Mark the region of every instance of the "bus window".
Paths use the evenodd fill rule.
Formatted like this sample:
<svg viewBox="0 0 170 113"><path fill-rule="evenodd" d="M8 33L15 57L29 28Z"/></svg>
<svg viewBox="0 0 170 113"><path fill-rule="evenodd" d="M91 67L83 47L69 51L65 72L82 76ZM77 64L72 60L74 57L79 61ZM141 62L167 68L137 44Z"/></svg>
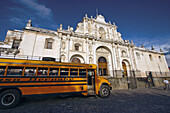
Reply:
<svg viewBox="0 0 170 113"><path fill-rule="evenodd" d="M78 69L70 69L70 76L73 77L78 77Z"/></svg>
<svg viewBox="0 0 170 113"><path fill-rule="evenodd" d="M5 71L6 67L7 66L0 66L0 76L4 76Z"/></svg>
<svg viewBox="0 0 170 113"><path fill-rule="evenodd" d="M86 69L79 69L79 77L86 77Z"/></svg>
<svg viewBox="0 0 170 113"><path fill-rule="evenodd" d="M47 76L48 72L48 68L44 68L38 67L37 76Z"/></svg>
<svg viewBox="0 0 170 113"><path fill-rule="evenodd" d="M59 68L50 68L50 71L49 76L58 76Z"/></svg>
<svg viewBox="0 0 170 113"><path fill-rule="evenodd" d="M26 66L24 75L27 76L35 76L36 74L36 67L27 67Z"/></svg>
<svg viewBox="0 0 170 113"><path fill-rule="evenodd" d="M8 66L7 72L6 76L22 76L23 71L24 67L10 66Z"/></svg>
<svg viewBox="0 0 170 113"><path fill-rule="evenodd" d="M69 69L67 69L61 68L60 71L60 76L63 77L68 77Z"/></svg>

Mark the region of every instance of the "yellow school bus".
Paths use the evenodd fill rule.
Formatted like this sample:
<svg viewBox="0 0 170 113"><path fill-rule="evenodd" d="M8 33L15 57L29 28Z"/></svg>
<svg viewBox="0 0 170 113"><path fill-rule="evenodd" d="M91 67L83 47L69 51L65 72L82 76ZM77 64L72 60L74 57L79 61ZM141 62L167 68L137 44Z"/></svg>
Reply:
<svg viewBox="0 0 170 113"><path fill-rule="evenodd" d="M28 60L14 59L10 59L0 58L0 108L10 108L16 106L19 102L21 98L21 97L33 95L38 95L59 94L74 94L79 93L85 95L94 94L99 96L103 98L108 97L110 94L111 85L108 81L108 80L102 77L97 76L97 66L93 64L83 64L69 63L65 63L50 61L44 61Z"/></svg>

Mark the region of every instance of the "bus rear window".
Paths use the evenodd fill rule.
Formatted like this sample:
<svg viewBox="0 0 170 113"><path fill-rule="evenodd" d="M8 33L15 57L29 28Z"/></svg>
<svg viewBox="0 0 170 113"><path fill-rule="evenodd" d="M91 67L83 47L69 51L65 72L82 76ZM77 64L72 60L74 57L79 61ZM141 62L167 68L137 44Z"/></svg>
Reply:
<svg viewBox="0 0 170 113"><path fill-rule="evenodd" d="M6 67L7 66L0 66L0 76L4 76L5 71Z"/></svg>
<svg viewBox="0 0 170 113"><path fill-rule="evenodd" d="M8 66L7 72L6 76L22 76L23 71L24 67L10 66Z"/></svg>
<svg viewBox="0 0 170 113"><path fill-rule="evenodd" d="M38 76L47 76L48 72L48 68L44 68L38 67L37 77Z"/></svg>
<svg viewBox="0 0 170 113"><path fill-rule="evenodd" d="M60 71L60 76L63 77L68 77L69 69L67 69L61 68Z"/></svg>
<svg viewBox="0 0 170 113"><path fill-rule="evenodd" d="M59 68L50 68L49 76L58 76Z"/></svg>
<svg viewBox="0 0 170 113"><path fill-rule="evenodd" d="M86 77L86 69L79 69L79 77Z"/></svg>
<svg viewBox="0 0 170 113"><path fill-rule="evenodd" d="M70 69L70 76L73 77L78 77L78 69Z"/></svg>
<svg viewBox="0 0 170 113"><path fill-rule="evenodd" d="M27 76L35 76L36 74L36 67L27 67L26 66L24 75Z"/></svg>

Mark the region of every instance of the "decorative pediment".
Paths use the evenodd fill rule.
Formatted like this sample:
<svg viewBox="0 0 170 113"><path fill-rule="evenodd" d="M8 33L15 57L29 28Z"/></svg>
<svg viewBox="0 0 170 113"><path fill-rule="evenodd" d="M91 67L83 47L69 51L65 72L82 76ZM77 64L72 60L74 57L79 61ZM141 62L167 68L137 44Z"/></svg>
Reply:
<svg viewBox="0 0 170 113"><path fill-rule="evenodd" d="M108 22L106 22L104 16L100 15L97 15L94 19L91 15L91 18L88 17L87 14L86 14L82 21L79 23L78 24L76 28L75 33L85 35L92 36L94 38L101 40L106 40L123 42L123 40L120 33L117 31L117 27L113 21L113 23L112 25L110 21Z"/></svg>
<svg viewBox="0 0 170 113"><path fill-rule="evenodd" d="M106 23L104 16L100 15L97 15L96 20L97 22Z"/></svg>

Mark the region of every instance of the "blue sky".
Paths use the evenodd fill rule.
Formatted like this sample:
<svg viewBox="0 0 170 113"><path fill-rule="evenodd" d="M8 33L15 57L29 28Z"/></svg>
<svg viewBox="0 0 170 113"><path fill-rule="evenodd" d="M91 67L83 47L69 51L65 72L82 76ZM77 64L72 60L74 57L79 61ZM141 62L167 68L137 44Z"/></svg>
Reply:
<svg viewBox="0 0 170 113"><path fill-rule="evenodd" d="M34 27L46 28L47 29L56 30L61 23L65 29L68 25L73 27L75 29L78 22L80 22L87 12L88 17L92 16L95 17L96 13L97 8L100 15L101 14L105 17L107 21L115 22L118 27L118 31L122 34L123 39L133 40L133 42L138 46L143 43L145 47L151 49L149 47L153 45L158 51L161 47L167 55L166 56L170 66L170 54L169 56L170 50L170 0L0 0L0 41L4 40L6 33L8 29L18 29L22 30L25 26L28 20L32 18L32 23Z"/></svg>

